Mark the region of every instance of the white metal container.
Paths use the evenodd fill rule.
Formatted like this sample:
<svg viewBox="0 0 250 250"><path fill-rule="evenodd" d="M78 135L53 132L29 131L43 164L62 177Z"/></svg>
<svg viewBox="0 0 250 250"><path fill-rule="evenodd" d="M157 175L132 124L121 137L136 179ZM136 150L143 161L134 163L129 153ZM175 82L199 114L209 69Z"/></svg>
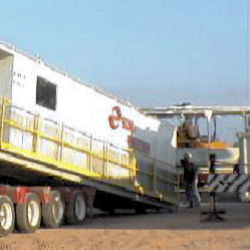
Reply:
<svg viewBox="0 0 250 250"><path fill-rule="evenodd" d="M94 137L94 138L104 141L122 148L127 148L132 147L137 150L139 155L146 155L164 162L162 167L174 171L176 158L175 153L175 148L171 146L174 133L174 128L160 122L159 120L145 116L127 101L104 92L85 82L73 78L44 63L41 59L28 56L12 47L0 42L0 96L9 97L14 105L20 106L36 114L54 121L65 124ZM47 143L44 148L41 143L42 150L46 154L55 154L58 150L52 145L49 146L49 153ZM18 144L18 135L13 131L12 136ZM64 152L65 161L70 157L70 152ZM25 135L27 143L27 147L32 147L29 144L29 134ZM79 155L75 160L79 159L84 160L84 155ZM39 88L45 91L46 95L39 92ZM75 135L68 135L72 140ZM52 123L48 121L51 130ZM47 100L49 95L52 100ZM23 134L19 136L23 138Z"/></svg>

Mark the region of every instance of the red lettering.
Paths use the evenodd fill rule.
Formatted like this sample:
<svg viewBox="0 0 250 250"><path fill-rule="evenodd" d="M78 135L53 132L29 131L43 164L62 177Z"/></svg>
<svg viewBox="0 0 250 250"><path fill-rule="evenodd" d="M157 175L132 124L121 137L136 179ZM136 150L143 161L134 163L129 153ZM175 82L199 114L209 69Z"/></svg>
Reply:
<svg viewBox="0 0 250 250"><path fill-rule="evenodd" d="M116 115L119 119L120 118L122 117L121 112L121 111L120 107L116 106L112 108L112 112L113 114L116 113Z"/></svg>
<svg viewBox="0 0 250 250"><path fill-rule="evenodd" d="M112 129L117 129L119 126L119 121L118 117L111 115L110 117L109 115L109 119L108 117L110 126Z"/></svg>
<svg viewBox="0 0 250 250"><path fill-rule="evenodd" d="M132 132L136 131L135 130L134 122L133 121L126 118L122 116L120 107L116 106L112 108L112 115L110 115L108 119L109 121L110 127L113 129L117 129L119 126L121 120L122 128L128 130Z"/></svg>
<svg viewBox="0 0 250 250"><path fill-rule="evenodd" d="M109 119L109 123L111 128L113 129L117 129L119 126L119 122L121 119L121 112L120 107L116 106L112 108L112 115L110 115L108 119Z"/></svg>
<svg viewBox="0 0 250 250"><path fill-rule="evenodd" d="M135 131L135 127L133 121L130 120L126 118L122 118L122 127L125 129L129 130L133 132Z"/></svg>
<svg viewBox="0 0 250 250"><path fill-rule="evenodd" d="M151 151L151 145L149 143L137 138L130 136L128 136L128 143L129 147L133 148L140 151L147 153L150 153Z"/></svg>

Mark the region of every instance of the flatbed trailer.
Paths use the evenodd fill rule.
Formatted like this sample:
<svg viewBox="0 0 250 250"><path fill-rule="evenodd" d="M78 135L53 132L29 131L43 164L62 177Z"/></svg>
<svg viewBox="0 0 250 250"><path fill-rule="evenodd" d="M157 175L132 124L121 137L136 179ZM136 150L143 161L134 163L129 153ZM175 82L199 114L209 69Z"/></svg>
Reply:
<svg viewBox="0 0 250 250"><path fill-rule="evenodd" d="M56 228L63 223L70 224L82 224L87 215L91 216L94 207L110 212L118 208L131 208L141 211L147 208L176 208L178 204L178 195L175 191L176 179L176 174L174 166L166 160L165 150L168 146L158 128L163 125L158 121L144 116L128 103L85 84L82 86L64 73L59 72L41 62L40 59L30 58L8 45L0 44L0 94L2 98L0 117L0 235L6 235L12 232L15 227L22 232L33 232L42 224L47 227ZM78 101L73 99L66 104L62 98L71 90L76 95L82 91L83 95ZM87 98L90 93L95 100L94 107L83 106L79 110L78 103L82 103L82 98ZM96 116L92 112L103 111ZM78 121L81 126L74 128ZM99 126L104 120L107 124ZM63 85L62 81L66 81L68 85ZM59 82L53 85L51 81ZM81 114L75 111L80 110Z"/></svg>

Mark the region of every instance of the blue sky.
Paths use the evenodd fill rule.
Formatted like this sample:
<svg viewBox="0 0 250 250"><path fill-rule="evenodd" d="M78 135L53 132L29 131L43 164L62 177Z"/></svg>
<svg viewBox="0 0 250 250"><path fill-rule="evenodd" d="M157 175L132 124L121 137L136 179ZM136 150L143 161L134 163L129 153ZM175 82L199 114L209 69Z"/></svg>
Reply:
<svg viewBox="0 0 250 250"><path fill-rule="evenodd" d="M137 106L164 106L184 102L190 102L194 104L221 104L242 105L247 103L247 53L246 10L247 0L78 0L53 0L33 1L29 0L15 1L1 1L0 38L16 45L18 48L40 56L50 63L90 82L95 85L129 100Z"/></svg>

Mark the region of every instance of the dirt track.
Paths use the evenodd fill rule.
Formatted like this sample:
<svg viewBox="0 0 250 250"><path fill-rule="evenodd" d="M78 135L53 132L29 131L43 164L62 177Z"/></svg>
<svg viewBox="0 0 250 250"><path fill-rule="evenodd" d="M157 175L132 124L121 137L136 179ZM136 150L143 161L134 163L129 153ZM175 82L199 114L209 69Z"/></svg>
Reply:
<svg viewBox="0 0 250 250"><path fill-rule="evenodd" d="M142 215L104 216L99 216L91 221L87 221L84 226L74 227L64 227L54 230L42 229L33 234L28 235L15 233L7 237L0 239L0 250L12 250L16 249L20 250L35 249L63 249L67 250L72 249L101 250L118 250L129 249L133 250L188 249L250 249L250 204L230 203L226 203L222 205L227 209L226 221L220 222L200 223L199 210L191 210L187 208L180 209L179 213L173 214L152 214Z"/></svg>

